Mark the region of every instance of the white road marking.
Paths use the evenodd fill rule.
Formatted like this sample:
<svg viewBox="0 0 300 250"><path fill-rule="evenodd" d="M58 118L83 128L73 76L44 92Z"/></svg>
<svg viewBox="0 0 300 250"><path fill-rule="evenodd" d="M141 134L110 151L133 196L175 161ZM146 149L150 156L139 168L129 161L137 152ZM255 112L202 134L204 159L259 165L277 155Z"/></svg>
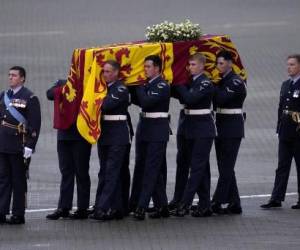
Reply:
<svg viewBox="0 0 300 250"><path fill-rule="evenodd" d="M241 199L245 199L262 198L271 197L271 194L260 194L256 195L248 195L240 196ZM27 213L31 213L44 212L53 211L57 208L47 208L43 209L30 209L26 210ZM299 194L295 192L294 192L290 193L286 193L286 196L294 196ZM193 200L194 203L199 201L198 197ZM150 202L150 205L153 205L153 202ZM76 209L76 207L72 208L75 209Z"/></svg>
<svg viewBox="0 0 300 250"><path fill-rule="evenodd" d="M285 21L272 21L268 22L255 22L237 23L228 23L212 25L209 27L216 28L223 28L228 29L232 28L245 27L245 28L250 27L278 27L285 26L289 25L289 22Z"/></svg>
<svg viewBox="0 0 300 250"><path fill-rule="evenodd" d="M3 37L14 37L31 36L42 36L57 35L61 35L65 33L64 31L37 31L33 32L14 32L0 33L0 38Z"/></svg>

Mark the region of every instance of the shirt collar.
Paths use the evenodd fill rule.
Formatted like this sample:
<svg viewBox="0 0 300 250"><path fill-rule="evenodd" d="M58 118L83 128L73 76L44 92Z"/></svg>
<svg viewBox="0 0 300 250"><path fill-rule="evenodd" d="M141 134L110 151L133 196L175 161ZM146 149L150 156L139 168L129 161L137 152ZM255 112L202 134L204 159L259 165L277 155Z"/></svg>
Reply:
<svg viewBox="0 0 300 250"><path fill-rule="evenodd" d="M202 73L195 75L192 77L194 81L200 76L204 73L202 71Z"/></svg>
<svg viewBox="0 0 300 250"><path fill-rule="evenodd" d="M232 69L229 70L222 75L222 78L224 78L232 72Z"/></svg>
<svg viewBox="0 0 300 250"><path fill-rule="evenodd" d="M11 91L12 90L14 95L18 92L20 91L23 86L24 85L21 85L17 87L12 89L11 87Z"/></svg>
<svg viewBox="0 0 300 250"><path fill-rule="evenodd" d="M110 87L117 81L114 81L109 83L108 82L107 86Z"/></svg>
<svg viewBox="0 0 300 250"><path fill-rule="evenodd" d="M292 83L296 83L300 78L300 74L294 77L291 77L291 80L294 82Z"/></svg>
<svg viewBox="0 0 300 250"><path fill-rule="evenodd" d="M149 80L148 82L151 83L159 77L161 76L159 75Z"/></svg>

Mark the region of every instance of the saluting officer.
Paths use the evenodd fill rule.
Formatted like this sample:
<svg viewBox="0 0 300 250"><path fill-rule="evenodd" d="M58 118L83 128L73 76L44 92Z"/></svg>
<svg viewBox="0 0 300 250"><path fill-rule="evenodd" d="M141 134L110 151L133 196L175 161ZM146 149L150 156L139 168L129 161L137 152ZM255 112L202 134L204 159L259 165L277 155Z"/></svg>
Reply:
<svg viewBox="0 0 300 250"><path fill-rule="evenodd" d="M89 173L89 164L91 152L91 144L86 141L79 133L76 126L76 122L67 129L57 129L57 148L59 167L61 174L60 193L58 203L58 207L54 212L47 215L46 218L52 220L58 220L59 218L86 219L88 216L88 211L90 199L90 191L91 183ZM61 91L62 87L66 84L67 80L58 80L46 93L48 99L53 101L55 97L54 94L55 91ZM72 209L75 179L76 179L77 193L77 210L73 213L69 213Z"/></svg>
<svg viewBox="0 0 300 250"><path fill-rule="evenodd" d="M155 55L151 55L145 58L144 65L145 74L148 79L148 83L143 86L138 86L136 92L142 111L140 115L139 128L137 135L139 138L138 142L139 154L136 159L140 159L140 164L144 165L139 167L142 171L143 176L141 180L141 190L138 199L137 207L134 213L134 217L139 220L143 220L151 198L152 196L155 201L155 205L157 209L154 213L150 215L151 218L168 217L169 213L167 206L167 198L165 184L165 162L167 142L169 138L170 129L169 126L169 118L170 86L161 78L162 62L159 56Z"/></svg>
<svg viewBox="0 0 300 250"><path fill-rule="evenodd" d="M186 163L190 172L189 177L185 186L183 186L184 191L180 201L180 205L175 213L175 216L183 216L188 213L195 194L197 191L199 195L199 201L198 205L191 215L195 217L202 217L211 216L212 213L210 203L210 168L209 161L210 153L214 138L216 135L216 131L211 108L214 90L214 86L204 73L204 69L206 60L205 56L200 53L196 53L190 57L188 66L190 73L192 76L192 82L186 86L182 85L175 86L175 88L179 94L180 102L185 105L183 118L181 126L182 138L182 143L186 147L186 151L187 156L185 157ZM181 171L186 173L186 171Z"/></svg>
<svg viewBox="0 0 300 250"><path fill-rule="evenodd" d="M278 169L277 167L274 186L271 198L268 203L261 205L261 207L267 209L275 207L281 207L281 202L284 201L288 182L292 159L295 159L298 181L298 202L290 208L295 209L300 209L300 54L289 55L287 59L287 71L290 78L282 83L280 94L280 98L278 112L277 132L279 139L278 162Z"/></svg>
<svg viewBox="0 0 300 250"><path fill-rule="evenodd" d="M103 76L107 84L108 92L101 107L102 112L101 127L101 135L98 141L98 152L100 163L100 170L98 176L99 180L98 185L94 213L89 217L98 220L121 219L127 212L128 208L123 205L128 203L122 199L128 199L127 190L122 189L127 185L122 183L129 181L122 176L124 169L128 169L129 159L128 157L131 140L128 107L130 104L130 100L129 91L122 81L119 80L120 64L117 62L112 60L108 60L103 67Z"/></svg>
<svg viewBox="0 0 300 250"><path fill-rule="evenodd" d="M25 224L25 194L27 190L26 169L29 160L35 148L39 135L41 123L41 114L39 100L28 88L24 87L24 83L26 78L26 72L24 68L19 66L13 66L8 73L10 90L4 91L0 94L0 223L7 222L11 224ZM6 216L9 212L10 204L12 195L13 195L12 210L12 216L6 222Z"/></svg>
<svg viewBox="0 0 300 250"><path fill-rule="evenodd" d="M219 175L217 186L213 197L212 210L216 213L227 213L238 214L242 213L242 209L235 175L234 169L241 141L244 136L244 118L242 109L244 101L246 97L246 87L245 83L238 75L233 72L232 67L233 59L230 52L225 50L217 53L217 66L222 78L216 86L214 107L216 108L216 118L217 136L215 140L215 146ZM224 210L221 205L227 203L228 203L228 207Z"/></svg>

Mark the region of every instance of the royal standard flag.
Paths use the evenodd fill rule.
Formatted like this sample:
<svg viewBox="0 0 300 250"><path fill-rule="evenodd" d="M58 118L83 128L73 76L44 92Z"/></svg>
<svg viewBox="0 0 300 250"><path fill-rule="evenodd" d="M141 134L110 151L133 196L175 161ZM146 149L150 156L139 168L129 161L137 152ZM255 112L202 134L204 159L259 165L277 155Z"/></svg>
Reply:
<svg viewBox="0 0 300 250"><path fill-rule="evenodd" d="M96 50L94 49L88 49L85 53L84 78L83 82L84 92L77 119L77 127L82 137L92 144L96 143L101 134L100 120L101 116L101 106L106 94L106 85L102 77L102 70L104 65L107 60L116 60L121 64L120 77L126 84L136 83L145 80L144 71L144 61L145 57L152 54L159 55L163 60L163 70L164 78L170 82L172 82L173 75L171 69L173 52L171 43L142 43L140 44L127 44L126 47L115 46L111 46Z"/></svg>
<svg viewBox="0 0 300 250"><path fill-rule="evenodd" d="M235 46L227 35L205 35L198 40L169 43L160 43L138 42L114 44L85 49L75 49L73 54L70 72L67 83L62 89L58 90L55 96L55 128L61 129L65 129L77 121L77 126L80 133L88 142L95 143L99 139L101 132L100 126L101 110L101 105L106 93L106 86L101 76L101 72L104 64L109 59L115 60L121 64L120 79L127 85L136 85L145 80L144 69L144 60L146 56L153 55L158 55L162 58L163 64L162 74L166 81L173 84L186 84L189 80L189 75L186 69L189 56L197 52L201 52L206 56L207 60L205 67L206 73L214 82L218 82L219 77L219 73L215 65L216 55L219 51L225 49L231 51L234 56L233 65L234 71L246 81L247 75Z"/></svg>

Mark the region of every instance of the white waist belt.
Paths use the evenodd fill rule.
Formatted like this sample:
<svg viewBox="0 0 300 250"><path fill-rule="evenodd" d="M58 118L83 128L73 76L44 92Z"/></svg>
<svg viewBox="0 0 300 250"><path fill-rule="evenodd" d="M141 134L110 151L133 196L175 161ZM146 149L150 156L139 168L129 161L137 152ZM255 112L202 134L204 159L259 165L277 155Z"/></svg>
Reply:
<svg viewBox="0 0 300 250"><path fill-rule="evenodd" d="M114 121L127 120L127 116L125 115L104 115L102 116L103 120L110 121Z"/></svg>
<svg viewBox="0 0 300 250"><path fill-rule="evenodd" d="M184 113L187 115L200 115L211 114L211 110L209 109L184 109Z"/></svg>
<svg viewBox="0 0 300 250"><path fill-rule="evenodd" d="M150 112L152 113L147 112L143 112L141 113L142 117L149 118L168 118L169 116L169 114L165 112Z"/></svg>
<svg viewBox="0 0 300 250"><path fill-rule="evenodd" d="M216 113L223 114L241 114L243 113L242 109L227 109L217 108Z"/></svg>

